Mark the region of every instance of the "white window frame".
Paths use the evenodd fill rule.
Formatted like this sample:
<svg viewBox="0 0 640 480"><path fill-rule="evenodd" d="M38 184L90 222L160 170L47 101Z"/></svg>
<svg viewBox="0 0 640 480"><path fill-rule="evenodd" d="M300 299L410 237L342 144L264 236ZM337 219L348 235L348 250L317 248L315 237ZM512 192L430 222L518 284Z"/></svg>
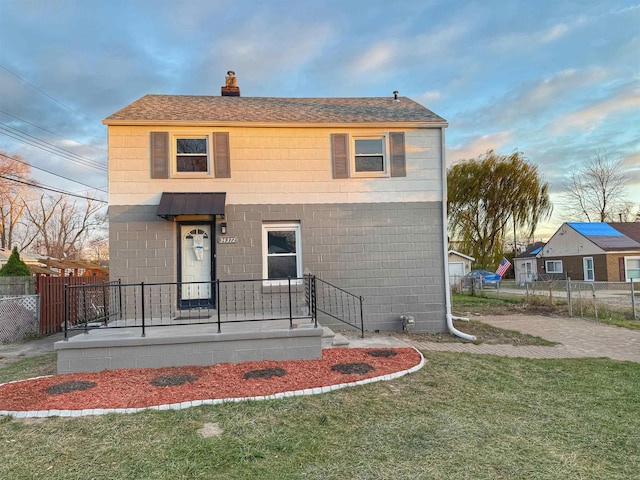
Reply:
<svg viewBox="0 0 640 480"><path fill-rule="evenodd" d="M583 277L584 281L592 282L595 281L595 264L593 258L594 257L583 257ZM592 278L587 278L587 271L588 273L587 265L587 261L591 261L591 270L590 270Z"/></svg>
<svg viewBox="0 0 640 480"><path fill-rule="evenodd" d="M211 140L209 135L196 135L198 134L190 135L189 134L181 135L176 134L172 136L172 147L171 151L172 165L172 176L177 177L206 177L211 175L212 169ZM178 157L177 144L180 139L200 139L205 140L206 150L206 155L201 156L206 157L207 167L206 172L183 171L178 171Z"/></svg>
<svg viewBox="0 0 640 480"><path fill-rule="evenodd" d="M640 261L640 256L626 256L624 257L625 269L625 281L627 282L631 282L631 278L628 273L629 271L629 266L628 262L629 260L633 260ZM640 277L638 277L637 280L640 281ZM636 277L634 277L634 280L636 280Z"/></svg>
<svg viewBox="0 0 640 480"><path fill-rule="evenodd" d="M548 273L555 274L559 273L563 273L563 261L561 260L548 260L546 261L545 262L545 272ZM555 267L556 263L560 265L560 269L559 271L554 268L553 270L549 270L549 265L554 265Z"/></svg>
<svg viewBox="0 0 640 480"><path fill-rule="evenodd" d="M268 257L277 255L268 253L268 233L276 231L295 231L296 253L287 255L296 257L296 280L292 280L291 284L302 284L301 276L303 271L302 266L302 253L301 230L301 226L299 222L288 222L284 223L264 223L262 226L262 251L263 277L265 285L284 285L288 283L288 279L268 279Z"/></svg>
<svg viewBox="0 0 640 480"><path fill-rule="evenodd" d="M378 135L357 135L351 136L351 148L350 163L351 177L386 177L390 176L389 160L389 135L385 134L380 134ZM382 140L382 144L383 150L382 154L383 158L383 171L378 172L376 171L368 171L358 172L356 169L356 142L359 140Z"/></svg>

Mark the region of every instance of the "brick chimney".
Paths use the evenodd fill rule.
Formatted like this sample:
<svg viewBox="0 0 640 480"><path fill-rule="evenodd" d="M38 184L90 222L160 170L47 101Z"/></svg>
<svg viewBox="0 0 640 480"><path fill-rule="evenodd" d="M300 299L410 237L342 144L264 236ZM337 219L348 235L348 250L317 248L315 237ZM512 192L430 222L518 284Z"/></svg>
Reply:
<svg viewBox="0 0 640 480"><path fill-rule="evenodd" d="M221 96L235 96L240 97L240 89L237 84L237 79L234 71L228 71L227 73L225 86L221 87Z"/></svg>

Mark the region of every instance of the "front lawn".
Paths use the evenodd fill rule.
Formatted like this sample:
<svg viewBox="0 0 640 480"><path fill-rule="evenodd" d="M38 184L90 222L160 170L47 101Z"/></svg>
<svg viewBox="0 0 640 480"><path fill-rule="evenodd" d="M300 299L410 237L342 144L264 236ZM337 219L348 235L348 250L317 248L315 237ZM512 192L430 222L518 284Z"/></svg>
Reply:
<svg viewBox="0 0 640 480"><path fill-rule="evenodd" d="M326 394L275 401L251 402L173 411L151 411L131 415L113 414L101 417L0 420L0 478L103 479L394 479L635 479L640 471L640 364L602 359L536 360L453 353L426 352L427 365L419 372L391 382L383 382ZM41 371L42 364L22 368L21 375L29 376L29 368ZM14 365L0 369L0 378L7 378L6 370L18 368ZM200 436L204 426L209 436Z"/></svg>

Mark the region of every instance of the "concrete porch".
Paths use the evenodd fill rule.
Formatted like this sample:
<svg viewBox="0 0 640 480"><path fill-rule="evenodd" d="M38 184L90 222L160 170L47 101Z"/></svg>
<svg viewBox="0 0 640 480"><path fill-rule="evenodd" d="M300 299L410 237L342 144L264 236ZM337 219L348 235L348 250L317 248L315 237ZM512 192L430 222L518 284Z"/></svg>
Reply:
<svg viewBox="0 0 640 480"><path fill-rule="evenodd" d="M331 330L320 326L316 328L308 319L294 321L292 329L288 320L253 322L224 322L221 334L216 323L184 324L147 327L145 337L141 336L141 327L111 328L95 328L55 343L55 349L58 354L57 373L90 372L126 368L152 368L194 365L203 366L221 363L239 363L247 361L312 359L321 357L322 345L331 346L334 342L334 335ZM335 343L343 342L339 337Z"/></svg>

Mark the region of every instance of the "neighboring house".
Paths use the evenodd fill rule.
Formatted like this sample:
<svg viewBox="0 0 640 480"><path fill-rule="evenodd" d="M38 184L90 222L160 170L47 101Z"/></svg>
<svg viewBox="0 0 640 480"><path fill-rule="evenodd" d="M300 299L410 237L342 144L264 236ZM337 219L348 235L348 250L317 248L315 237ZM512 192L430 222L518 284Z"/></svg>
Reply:
<svg viewBox="0 0 640 480"><path fill-rule="evenodd" d="M88 262L76 260L63 260L48 258L41 255L22 252L20 254L21 260L26 264L32 274L36 275L57 276L88 276L105 275L108 273L108 269L99 265ZM0 248L0 269L6 262L11 254L11 250Z"/></svg>
<svg viewBox="0 0 640 480"><path fill-rule="evenodd" d="M569 277L573 280L598 281L619 281L628 282L632 279L640 278L640 222L622 222L618 223L564 223L545 245L538 255L538 271L547 276Z"/></svg>
<svg viewBox="0 0 640 480"><path fill-rule="evenodd" d="M164 282L257 279L300 277L307 270L329 282L363 297L366 329L399 329L401 314L414 315L418 331L445 331L445 245L444 192L446 186L444 148L445 120L409 98L393 96L381 98L285 98L241 97L232 71L220 96L147 95L108 117L109 176L110 277L125 282ZM178 308L188 309L195 298L184 292L177 300ZM213 291L205 301L216 303Z"/></svg>
<svg viewBox="0 0 640 480"><path fill-rule="evenodd" d="M471 271L472 262L476 260L474 258L454 250L448 250L449 281L450 285L457 285L460 279Z"/></svg>
<svg viewBox="0 0 640 480"><path fill-rule="evenodd" d="M524 285L528 282L532 282L538 278L538 272L536 256L541 252L545 242L536 242L527 246L524 251L516 256L513 263L516 283L520 285Z"/></svg>

